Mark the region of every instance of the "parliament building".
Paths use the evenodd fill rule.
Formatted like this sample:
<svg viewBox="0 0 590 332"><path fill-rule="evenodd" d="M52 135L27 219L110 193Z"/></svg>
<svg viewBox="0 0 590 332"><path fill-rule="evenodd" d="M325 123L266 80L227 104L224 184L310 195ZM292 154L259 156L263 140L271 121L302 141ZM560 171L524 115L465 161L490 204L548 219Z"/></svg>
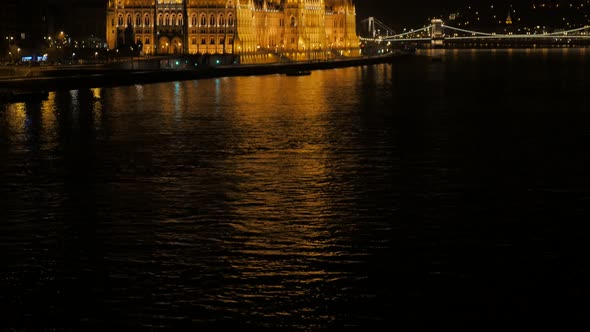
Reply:
<svg viewBox="0 0 590 332"><path fill-rule="evenodd" d="M356 31L356 11L352 0L109 0L107 11L107 41L110 49L132 48L137 47L145 54L161 55L168 54L231 54L240 55L242 63L261 62L271 56L293 60L328 58L339 56L356 56L360 54L358 37Z"/></svg>

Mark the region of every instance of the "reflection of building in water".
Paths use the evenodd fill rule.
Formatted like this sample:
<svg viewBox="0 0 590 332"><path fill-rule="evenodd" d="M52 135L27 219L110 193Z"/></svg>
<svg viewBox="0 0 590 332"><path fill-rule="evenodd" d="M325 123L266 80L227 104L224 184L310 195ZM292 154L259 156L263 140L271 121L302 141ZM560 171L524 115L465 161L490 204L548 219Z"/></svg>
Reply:
<svg viewBox="0 0 590 332"><path fill-rule="evenodd" d="M273 53L291 58L328 57L332 54L354 56L359 55L359 40L356 34L356 11L352 0L142 0L109 0L107 12L107 41L110 48L139 47L147 54L205 54L242 54Z"/></svg>

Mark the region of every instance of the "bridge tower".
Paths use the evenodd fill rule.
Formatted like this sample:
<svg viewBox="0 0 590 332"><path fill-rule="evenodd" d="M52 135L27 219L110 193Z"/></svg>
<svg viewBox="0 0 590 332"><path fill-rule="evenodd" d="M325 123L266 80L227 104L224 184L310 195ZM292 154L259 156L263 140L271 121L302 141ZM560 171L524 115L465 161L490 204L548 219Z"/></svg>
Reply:
<svg viewBox="0 0 590 332"><path fill-rule="evenodd" d="M369 17L367 20L368 25L367 30L370 34L372 38L375 38L377 33L375 26L375 18L373 17Z"/></svg>
<svg viewBox="0 0 590 332"><path fill-rule="evenodd" d="M444 42L443 23L442 19L434 19L431 21L432 25L431 32L432 46L435 47L442 47Z"/></svg>

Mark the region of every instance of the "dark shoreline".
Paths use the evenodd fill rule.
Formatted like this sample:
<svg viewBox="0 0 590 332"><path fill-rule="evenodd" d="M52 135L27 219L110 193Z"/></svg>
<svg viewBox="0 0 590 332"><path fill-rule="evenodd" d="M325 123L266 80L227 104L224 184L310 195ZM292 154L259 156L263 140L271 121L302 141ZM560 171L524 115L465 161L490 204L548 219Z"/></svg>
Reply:
<svg viewBox="0 0 590 332"><path fill-rule="evenodd" d="M183 69L132 70L124 69L83 69L55 70L50 75L25 78L18 78L0 79L0 89L16 89L36 91L52 91L68 89L89 88L143 84L222 77L283 74L293 71L306 70L318 70L388 63L405 55L398 53L393 53L388 55L337 60L297 63L265 64L255 65L236 65L201 68L193 70Z"/></svg>

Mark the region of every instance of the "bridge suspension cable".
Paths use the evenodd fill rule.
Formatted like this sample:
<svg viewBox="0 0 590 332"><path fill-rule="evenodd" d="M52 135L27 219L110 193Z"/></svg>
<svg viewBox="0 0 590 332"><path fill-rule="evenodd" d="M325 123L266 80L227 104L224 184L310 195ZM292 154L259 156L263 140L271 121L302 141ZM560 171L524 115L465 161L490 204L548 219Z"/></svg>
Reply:
<svg viewBox="0 0 590 332"><path fill-rule="evenodd" d="M590 29L590 26L584 26L584 27L573 29L565 31L554 32L552 33L546 34L550 36L561 35L567 35L567 34L580 31Z"/></svg>
<svg viewBox="0 0 590 332"><path fill-rule="evenodd" d="M379 20L373 17L368 18L361 21L363 25L367 24L366 25L367 30L365 30L371 34L372 38L374 38L379 37L377 33L382 31L385 32L386 37L390 36L395 34L394 30Z"/></svg>
<svg viewBox="0 0 590 332"><path fill-rule="evenodd" d="M431 29L433 26L434 25L430 25L420 29L408 31L408 32L403 33L391 36L390 36L386 39L397 39L408 35L413 34Z"/></svg>
<svg viewBox="0 0 590 332"><path fill-rule="evenodd" d="M443 28L447 28L451 30L454 30L462 32L469 33L473 35L489 36L493 35L491 33L487 33L474 31L458 28L446 25L442 25Z"/></svg>
<svg viewBox="0 0 590 332"><path fill-rule="evenodd" d="M390 28L378 19L374 18L374 20L375 26L382 30L384 30L386 34L386 36L391 36L395 34L394 30Z"/></svg>
<svg viewBox="0 0 590 332"><path fill-rule="evenodd" d="M583 36L562 36L542 34L515 34L511 35L500 35L478 36L456 37L449 37L444 40L484 40L488 39L493 40L499 40L522 39L558 39L565 38L563 39L582 40L590 40L590 36L587 35Z"/></svg>

